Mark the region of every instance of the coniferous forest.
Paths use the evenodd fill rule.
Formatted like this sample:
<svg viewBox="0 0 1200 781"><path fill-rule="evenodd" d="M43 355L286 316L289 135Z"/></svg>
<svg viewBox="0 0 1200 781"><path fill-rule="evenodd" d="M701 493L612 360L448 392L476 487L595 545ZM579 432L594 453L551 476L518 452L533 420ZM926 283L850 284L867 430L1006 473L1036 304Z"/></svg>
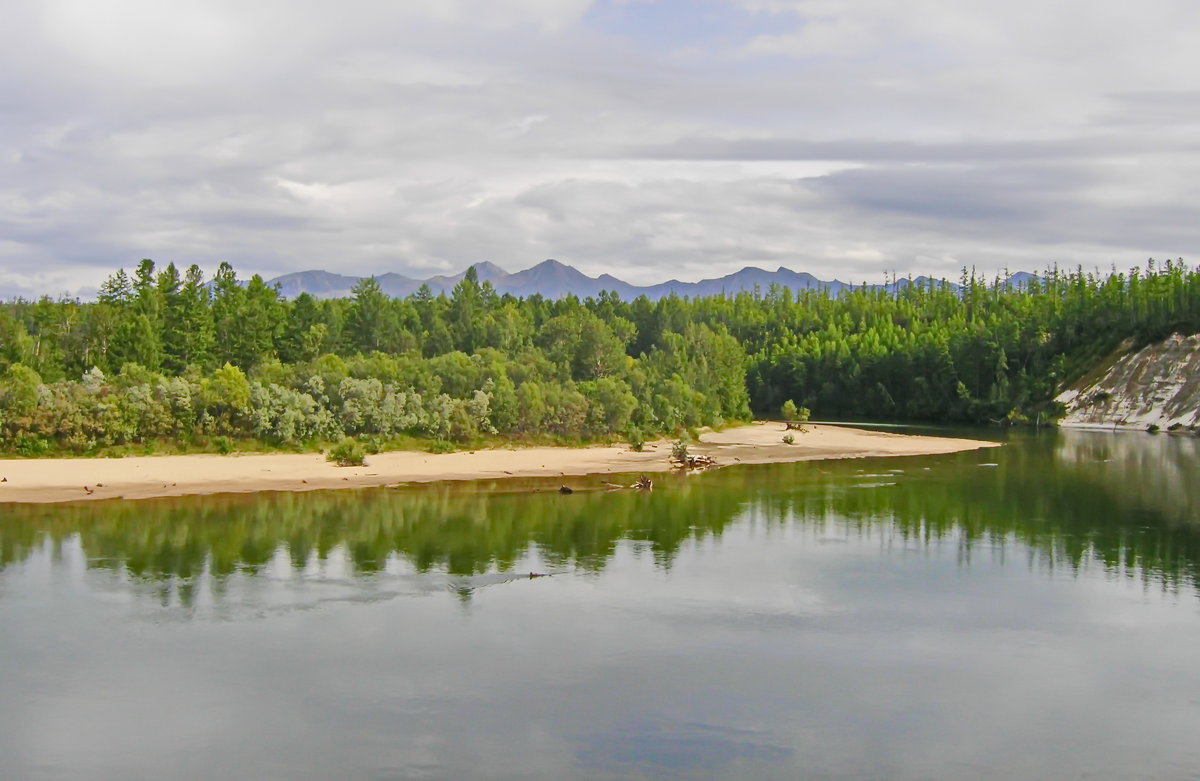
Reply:
<svg viewBox="0 0 1200 781"><path fill-rule="evenodd" d="M1200 272L1177 260L1106 275L1052 270L1021 288L964 274L958 285L934 282L860 288L839 296L780 288L728 296L622 300L609 293L586 299L500 296L470 270L450 295L432 295L426 287L404 300L387 297L372 278L360 282L349 299L282 298L257 275L243 283L226 263L209 280L196 265L184 270L143 260L131 275L119 270L104 282L96 301L46 298L0 304L0 450L24 455L318 446L349 434L377 445L444 447L504 439L569 443L646 436L774 414L790 399L821 417L962 422L1047 420L1057 416L1053 396L1128 338L1144 343L1176 331L1200 331Z"/></svg>

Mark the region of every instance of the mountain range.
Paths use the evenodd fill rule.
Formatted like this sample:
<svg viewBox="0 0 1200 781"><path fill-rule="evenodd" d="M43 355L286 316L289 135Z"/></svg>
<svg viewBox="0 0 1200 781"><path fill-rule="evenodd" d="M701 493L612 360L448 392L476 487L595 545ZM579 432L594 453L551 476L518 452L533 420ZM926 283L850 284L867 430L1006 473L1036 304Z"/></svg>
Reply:
<svg viewBox="0 0 1200 781"><path fill-rule="evenodd" d="M820 280L810 274L781 267L774 271L749 266L726 276L692 282L673 280L649 286L633 285L607 274L592 278L571 266L550 259L525 270L509 273L489 261L473 264L480 283L490 282L498 293L526 297L536 294L555 299L571 293L581 298L594 297L603 291L615 292L626 301L643 295L654 301L673 294L683 297L694 297L730 294L757 289L765 293L773 283L794 290L826 289L834 297L855 286L838 280ZM305 293L317 298L349 297L353 288L363 277L348 276L320 270L287 273L268 281L272 285L278 285L281 295L289 299ZM420 280L395 273L388 273L375 277L383 292L394 297L405 297L417 292L422 285L427 285L433 294L448 293L467 275L465 271L455 275L439 275ZM902 279L886 285L871 285L877 288L901 289L911 284L929 284L928 277L918 277L912 280ZM1035 276L1019 271L1006 281L1019 287L1026 284ZM936 285L958 286L948 282L934 281Z"/></svg>

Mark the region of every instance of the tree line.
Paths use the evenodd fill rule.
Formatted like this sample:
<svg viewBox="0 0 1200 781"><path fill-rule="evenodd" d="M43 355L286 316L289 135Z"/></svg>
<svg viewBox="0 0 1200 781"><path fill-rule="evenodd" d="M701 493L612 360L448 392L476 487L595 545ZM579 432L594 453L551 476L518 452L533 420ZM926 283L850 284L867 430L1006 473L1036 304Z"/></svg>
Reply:
<svg viewBox="0 0 1200 781"><path fill-rule="evenodd" d="M622 300L609 292L585 299L501 296L471 269L451 293L434 295L426 286L402 300L386 296L373 278L361 280L348 298L320 300L304 293L287 301L258 275L242 282L228 263L210 279L195 265L183 270L144 259L130 275L120 269L104 282L95 301L44 298L0 303L0 447L11 452L88 452L156 442L220 449L247 439L255 444L310 445L350 435L390 442L414 437L448 444L497 437L577 441L646 435L749 418L752 412L776 414L789 399L821 416L976 422L1055 417L1054 394L1127 339L1147 341L1177 330L1200 331L1200 273L1177 260L1112 275L1053 269L1023 286L989 282L965 272L958 286L934 281L855 289L839 295L780 287L717 297Z"/></svg>
<svg viewBox="0 0 1200 781"><path fill-rule="evenodd" d="M1095 367L1126 340L1139 345L1179 332L1200 332L1200 270L1190 268L1181 260L1159 264L1152 260L1143 268L1107 274L1055 268L1021 286L982 279L965 272L957 287L941 282L858 289L837 299L806 292L793 300L786 289L766 298L758 309L746 302L699 302L709 312L708 323L727 323L749 354L747 382L754 407L773 410L790 397L822 416L985 423L991 421L1019 422L1060 417L1063 411L1053 397Z"/></svg>
<svg viewBox="0 0 1200 781"><path fill-rule="evenodd" d="M181 274L172 263L161 270L145 259L131 276L120 270L104 281L96 301L61 300L15 301L0 306L0 446L27 455L65 450L83 453L157 441L218 450L248 439L257 444L298 445L326 442L348 435L373 439L381 446L410 437L448 446L495 436L573 442L622 437L638 442L644 435L749 418L750 412L744 378L745 353L724 326L689 321L658 335L646 350L633 351L637 325L620 314L621 302L605 295L600 302L500 296L471 269L450 295L433 296L426 287L407 299L389 299L373 278L361 281L348 299L319 300L305 294L287 301L257 275L243 284L227 263L207 282L196 265Z"/></svg>

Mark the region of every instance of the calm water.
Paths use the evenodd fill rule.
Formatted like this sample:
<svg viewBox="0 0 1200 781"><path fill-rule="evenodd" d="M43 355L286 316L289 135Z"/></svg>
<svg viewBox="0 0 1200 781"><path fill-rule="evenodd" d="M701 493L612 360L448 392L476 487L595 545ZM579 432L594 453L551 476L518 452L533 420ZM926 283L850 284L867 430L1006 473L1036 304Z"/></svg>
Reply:
<svg viewBox="0 0 1200 781"><path fill-rule="evenodd" d="M584 492L562 497L539 482L0 509L0 779L318 778L543 779L1013 779L1179 779L1200 777L1200 483L1200 440L1125 434L1020 432L1002 449L946 456L732 468L697 477L659 480L654 494Z"/></svg>

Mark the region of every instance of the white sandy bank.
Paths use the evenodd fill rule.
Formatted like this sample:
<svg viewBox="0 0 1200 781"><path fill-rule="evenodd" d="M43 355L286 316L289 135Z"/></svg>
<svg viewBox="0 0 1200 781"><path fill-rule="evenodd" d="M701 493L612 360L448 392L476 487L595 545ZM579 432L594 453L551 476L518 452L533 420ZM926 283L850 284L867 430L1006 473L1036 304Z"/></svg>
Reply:
<svg viewBox="0 0 1200 781"><path fill-rule="evenodd" d="M644 452L636 453L621 445L580 448L537 447L434 454L400 450L369 456L365 467L336 467L317 454L180 455L93 459L0 459L0 502L54 502L118 498L129 499L200 494L278 490L308 490L391 485L410 482L667 471L670 445L666 440L648 444ZM794 432L795 445L784 444L782 423L760 423L704 434L690 452L712 455L721 466L823 459L938 454L995 446L994 442L876 432L838 426L811 425L805 433Z"/></svg>

